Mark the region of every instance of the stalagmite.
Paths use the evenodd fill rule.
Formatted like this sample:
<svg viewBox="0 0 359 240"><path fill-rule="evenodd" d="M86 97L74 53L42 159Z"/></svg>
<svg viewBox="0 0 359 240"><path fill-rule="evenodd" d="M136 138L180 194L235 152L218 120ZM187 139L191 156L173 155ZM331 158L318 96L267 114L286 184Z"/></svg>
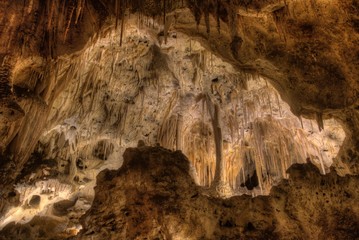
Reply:
<svg viewBox="0 0 359 240"><path fill-rule="evenodd" d="M211 120L214 138L215 146L216 164L213 180L211 184L211 189L217 194L221 196L227 196L231 194L231 189L227 180L226 182L226 163L223 157L223 141L222 130L220 120L221 122L221 116L219 107L219 103L213 103L209 94L207 94L206 97L207 108L209 112Z"/></svg>
<svg viewBox="0 0 359 240"><path fill-rule="evenodd" d="M225 182L225 162L223 159L223 142L222 131L220 123L220 119L221 115L220 114L219 106L218 104L214 104L214 111L212 119L212 123L214 135L216 151L216 169L215 173L214 182L216 184L219 182Z"/></svg>

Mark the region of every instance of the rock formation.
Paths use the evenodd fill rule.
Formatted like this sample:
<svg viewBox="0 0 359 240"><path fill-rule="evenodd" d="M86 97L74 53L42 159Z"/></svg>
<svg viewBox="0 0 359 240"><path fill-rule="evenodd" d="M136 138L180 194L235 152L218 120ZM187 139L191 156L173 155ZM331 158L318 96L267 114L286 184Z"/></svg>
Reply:
<svg viewBox="0 0 359 240"><path fill-rule="evenodd" d="M355 204L358 196L354 186L359 172L359 43L359 6L356 0L306 0L302 1L256 0L251 1L197 0L51 0L7 1L0 2L0 235L8 239L47 239L74 236L83 228L79 237L110 235L116 239L120 236L131 239L136 237L161 238L222 239L253 238L338 238L349 239L357 237L358 210ZM98 199L103 198L116 205L106 194L124 198L123 193L135 190L148 197L144 201L136 192L128 202L120 202L124 208L132 208L132 203L142 202L146 211L144 222L135 222L140 215L124 216L112 209L115 215L108 219L96 211L104 207ZM154 169L166 170L163 164L173 162L168 168L179 183L169 183L165 177L166 186L149 181L152 190L142 189L135 172L140 170L131 164L132 154L141 156L144 161L153 154L158 158L158 166L148 160L153 168L140 167L144 178L157 174ZM175 199L151 201L162 189ZM98 230L101 224L122 228L116 232ZM150 227L150 214L156 215L154 227ZM99 217L92 226L82 214L90 219ZM231 217L226 229L227 221L220 218L220 214ZM138 233L133 230L139 223L143 229ZM307 214L303 207L305 201L311 211ZM112 180L113 189L103 192ZM342 221L345 228L341 229L334 227ZM127 150L123 159L124 150L136 146L140 149ZM188 160L177 152L167 151L181 150ZM120 169L117 177L110 170ZM309 188L318 189L316 196ZM126 225L113 224L113 219ZM323 202L324 211L317 211ZM167 188L168 184L182 190ZM147 147L156 145L168 149ZM127 184L127 178L136 180ZM181 211L174 211L176 205ZM173 197L182 192L183 196Z"/></svg>
<svg viewBox="0 0 359 240"><path fill-rule="evenodd" d="M143 147L135 149L130 148L125 151L123 166L117 171L104 171L98 176L96 189L97 193L92 208L82 218L84 228L80 234L78 239L145 239L299 239L355 239L359 233L358 205L354 202L358 199L359 192L356 186L359 180L358 176L352 176L340 177L334 172L324 176L311 164L295 164L288 169L289 179L283 181L277 186L273 188L269 196L253 198L249 196L234 197L224 200L207 196L205 192L195 185L189 174L189 161L179 151L173 152L160 148Z"/></svg>

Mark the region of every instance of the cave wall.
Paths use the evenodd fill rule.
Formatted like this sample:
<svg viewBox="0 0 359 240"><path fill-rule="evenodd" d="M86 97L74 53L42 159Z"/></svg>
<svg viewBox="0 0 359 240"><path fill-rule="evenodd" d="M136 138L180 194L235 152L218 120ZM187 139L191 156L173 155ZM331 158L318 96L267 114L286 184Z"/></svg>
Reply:
<svg viewBox="0 0 359 240"><path fill-rule="evenodd" d="M195 184L190 174L190 161L179 151L172 151L159 147L149 147L144 146L137 148L128 148L124 155L124 165L118 170L105 170L97 176L96 195L91 209L81 218L82 230L77 234L79 230L76 226L65 231L65 222L60 219L38 216L26 224L10 224L3 229L0 239L46 239L50 238L91 239L255 239L356 239L359 235L358 228L359 220L357 200L359 193L357 186L359 181L358 176L340 176L334 171L326 175L321 175L318 169L312 164L295 164L288 169L289 178L272 189L269 196L252 197L247 195L237 196L227 199L222 199L209 196L207 191ZM62 211L71 206L71 203L60 202L57 207L58 211Z"/></svg>
<svg viewBox="0 0 359 240"><path fill-rule="evenodd" d="M60 72L58 80L57 63L63 61L58 57L66 54L73 53L83 48L88 40L103 24L106 14L99 6L90 1L51 1L2 1L0 6L1 18L1 45L0 49L1 71L0 103L1 107L1 139L0 146L2 183L7 184L11 183L19 173L33 150L44 128L52 103L66 83Z"/></svg>
<svg viewBox="0 0 359 240"><path fill-rule="evenodd" d="M167 3L167 8L152 1L146 1L141 4L137 1L120 1L118 6L115 1L75 1L51 2L31 1L25 4L19 1L9 1L1 3L2 21L2 39L1 53L3 65L2 83L3 131L2 152L8 151L2 159L11 158L20 167L26 162L31 150L17 151L26 145L26 149L33 149L43 127L44 117L48 115L48 108L65 82L54 84L48 73L56 71L57 67L51 58L58 59L65 54L73 53L83 48L90 38L107 29L105 26L119 25L118 19L125 15L123 6L129 6L131 11L141 11L143 17L152 17L165 25L164 31L173 28L201 41L213 52L239 69L258 73L268 78L290 105L295 114L319 119L345 114L349 112L356 116L358 102L357 79L358 47L357 17L358 7L355 1L338 1L288 1L284 4L278 1L226 2L222 1L203 3L199 1L171 1ZM17 72L22 70L24 74L36 74L33 80L26 80ZM29 125L38 125L38 131L29 133ZM165 20L154 14L161 11L166 16ZM29 97L23 91L33 93L35 88L34 96ZM188 5L191 11L180 7ZM348 128L357 126L349 123ZM40 101L36 101L36 96L40 96ZM14 157L16 151L21 153ZM41 59L34 60L37 55Z"/></svg>
<svg viewBox="0 0 359 240"><path fill-rule="evenodd" d="M81 63L79 56L96 42L98 38L111 32L115 26L119 29L119 41L122 41L123 28L127 27L121 20L136 12L144 22L162 25L157 36L159 43L165 43L170 31L178 31L201 43L207 49L224 61L229 63L237 70L252 75L258 74L268 80L290 106L294 114L317 120L321 129L323 119L334 117L342 123L347 137L335 163L336 170L341 175L358 173L359 120L358 107L358 63L359 59L358 38L358 5L355 0L317 1L217 1L164 1L166 7L157 1L83 1L38 1L34 0L26 1L1 1L0 48L0 175L3 196L11 196L10 203L16 204L18 196L13 190L12 185L31 155L40 137L51 123L51 119L60 119L51 115L52 108L60 95L79 73ZM0 211L6 211L8 207L8 200L1 202ZM125 11L123 6L127 6L131 10Z"/></svg>
<svg viewBox="0 0 359 240"><path fill-rule="evenodd" d="M226 200L210 197L195 185L189 174L189 161L179 152L173 152L160 148L143 147L127 149L124 155L124 165L117 171L104 171L97 178L96 196L92 208L81 218L84 228L76 239L100 238L121 239L155 238L164 239L306 239L310 238L321 239L354 239L359 236L358 228L359 220L357 201L359 192L356 187L358 180L358 176L351 176L341 177L334 171L324 176L311 164L296 164L289 168L288 173L291 176L272 189L270 195L253 198L249 196L237 196Z"/></svg>
<svg viewBox="0 0 359 240"><path fill-rule="evenodd" d="M358 114L358 70L356 66L358 62L358 4L354 1L288 1L284 2L276 1L225 2L219 1L218 5L211 1L202 4L196 1L190 1L191 11L197 18L197 26L189 20L188 13L182 12L177 15L174 27L192 36L206 44L208 48L240 69L257 72L268 78L280 93L283 99L288 102L294 114L303 116L320 121L329 117L334 117L341 120L346 129L348 147L351 157L338 158L338 164L341 174L357 173L357 169L354 165L359 156L356 148L357 136L350 133L357 131L357 124L353 124ZM231 18L233 14L237 16Z"/></svg>

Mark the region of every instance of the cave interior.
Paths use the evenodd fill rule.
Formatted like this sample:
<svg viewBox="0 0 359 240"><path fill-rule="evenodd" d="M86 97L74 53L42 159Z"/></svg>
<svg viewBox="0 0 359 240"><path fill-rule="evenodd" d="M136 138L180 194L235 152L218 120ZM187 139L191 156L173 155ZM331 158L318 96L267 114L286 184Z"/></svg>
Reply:
<svg viewBox="0 0 359 240"><path fill-rule="evenodd" d="M359 1L355 0L25 0L1 0L0 8L0 239L261 239L359 239Z"/></svg>

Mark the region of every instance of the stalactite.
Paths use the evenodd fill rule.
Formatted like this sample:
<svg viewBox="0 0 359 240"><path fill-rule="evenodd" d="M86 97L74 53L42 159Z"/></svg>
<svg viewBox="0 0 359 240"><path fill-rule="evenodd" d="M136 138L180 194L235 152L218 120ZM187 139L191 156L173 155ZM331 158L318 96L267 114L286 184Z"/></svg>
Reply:
<svg viewBox="0 0 359 240"><path fill-rule="evenodd" d="M220 0L216 0L216 13L217 29L217 30L220 35Z"/></svg>
<svg viewBox="0 0 359 240"><path fill-rule="evenodd" d="M272 12L272 17L274 21L275 25L277 29L278 35L279 33L280 38L283 38L283 41L286 42L287 42L287 38L285 30L283 26L285 25L282 22L287 13L287 9L286 8L282 8Z"/></svg>
<svg viewBox="0 0 359 240"><path fill-rule="evenodd" d="M63 41L65 42L67 38L67 35L70 29L71 24L74 13L76 7L73 5L72 5L69 7L70 11L69 18L67 22L66 27L64 34Z"/></svg>
<svg viewBox="0 0 359 240"><path fill-rule="evenodd" d="M165 44L167 44L167 36L166 21L166 6L167 0L163 0L163 20L164 34Z"/></svg>
<svg viewBox="0 0 359 240"><path fill-rule="evenodd" d="M209 10L209 8L208 10L209 6L208 7L209 3L208 1L210 0L206 0L206 9L204 10L204 14L206 29L208 36L210 33L210 23L209 16L210 18L209 13L210 15Z"/></svg>
<svg viewBox="0 0 359 240"><path fill-rule="evenodd" d="M194 14L195 18L197 31L199 30L200 21L202 16L202 9L196 6L194 10Z"/></svg>
<svg viewBox="0 0 359 240"><path fill-rule="evenodd" d="M164 121L159 131L158 138L159 144L160 142L161 146L171 149L173 149L175 143L177 138L182 136L178 135L177 134L177 126L178 128L177 117L175 116L171 116L168 120Z"/></svg>
<svg viewBox="0 0 359 240"><path fill-rule="evenodd" d="M86 0L78 0L77 2L76 13L75 20L75 24L77 24L82 11L83 4L82 2Z"/></svg>
<svg viewBox="0 0 359 240"><path fill-rule="evenodd" d="M119 15L119 1L121 0L115 0L115 29L117 30L119 17L120 13Z"/></svg>
<svg viewBox="0 0 359 240"><path fill-rule="evenodd" d="M49 12L48 19L47 30L50 31L52 27L52 21L55 9L55 5L57 1L56 0L52 0L54 1L51 1L51 5L50 10ZM48 2L47 6L49 6L50 5Z"/></svg>
<svg viewBox="0 0 359 240"><path fill-rule="evenodd" d="M278 93L275 94L277 102L277 104L280 118L281 116L282 118L281 102L280 104Z"/></svg>
<svg viewBox="0 0 359 240"><path fill-rule="evenodd" d="M244 102L243 105L243 110L244 120L245 126L247 129L248 125L248 124L250 120L250 115L248 111L247 104L247 102Z"/></svg>
<svg viewBox="0 0 359 240"><path fill-rule="evenodd" d="M300 114L299 117L298 116L301 126L301 128L304 129L302 117Z"/></svg>
<svg viewBox="0 0 359 240"><path fill-rule="evenodd" d="M178 99L177 93L175 92L174 92L170 101L167 109L164 114L163 118L163 122L161 126L157 135L157 141L160 142L161 142L161 139L163 139L166 133L166 129L165 127L167 123L169 121L170 115L171 111L172 113L173 107L176 103ZM176 129L176 127L173 128Z"/></svg>
<svg viewBox="0 0 359 240"><path fill-rule="evenodd" d="M266 85L267 97L270 110L270 114L272 117L273 113L272 106L271 102L270 89L269 89L267 80L265 80Z"/></svg>
<svg viewBox="0 0 359 240"><path fill-rule="evenodd" d="M60 9L58 13L58 22L57 22L58 24L57 29L63 29L66 19L66 1L59 1L60 7Z"/></svg>
<svg viewBox="0 0 359 240"><path fill-rule="evenodd" d="M124 29L125 13L125 9L124 5L123 0L119 0L122 2L120 2L121 4L120 8L121 14L121 25L120 40L120 46L122 46L123 39Z"/></svg>
<svg viewBox="0 0 359 240"><path fill-rule="evenodd" d="M180 114L178 114L177 119L176 142L176 149L179 150L183 150L183 138L182 134L183 128L183 116Z"/></svg>
<svg viewBox="0 0 359 240"><path fill-rule="evenodd" d="M324 129L324 125L323 120L322 113L318 112L316 114L316 119L319 131L322 131Z"/></svg>
<svg viewBox="0 0 359 240"><path fill-rule="evenodd" d="M207 62L206 53L205 51L201 51L199 54L199 66L201 69L203 73L207 70Z"/></svg>

